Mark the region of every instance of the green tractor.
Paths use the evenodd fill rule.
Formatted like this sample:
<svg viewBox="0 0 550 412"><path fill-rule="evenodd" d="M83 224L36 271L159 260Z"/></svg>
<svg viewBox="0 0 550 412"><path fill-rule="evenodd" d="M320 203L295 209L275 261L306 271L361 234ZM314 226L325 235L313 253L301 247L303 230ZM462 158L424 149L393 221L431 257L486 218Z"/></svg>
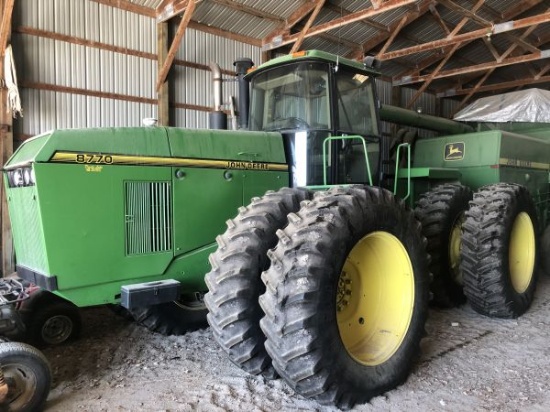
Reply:
<svg viewBox="0 0 550 412"><path fill-rule="evenodd" d="M19 312L31 341L48 344L63 343L79 333L79 307L119 303L149 329L172 335L203 326L207 314L215 336L232 361L250 373L283 377L297 392L322 402L348 406L395 387L406 379L424 333L432 271L434 300L453 305L467 297L475 309L490 316L515 317L526 311L533 297L539 225L545 219L548 186L547 148L544 134L528 136L493 130L472 134L472 127L447 120L421 116L389 107L380 107L374 88L378 73L371 61L359 63L316 50L275 59L245 75L247 64L240 62L240 102L250 105L250 111L240 110L248 131L188 130L160 127L52 131L25 141L5 165L4 176L19 275L31 297L20 304ZM428 125L453 136L419 140L407 131L391 139L380 134L380 119L391 120L406 124ZM419 204L413 212L407 205Z"/></svg>
<svg viewBox="0 0 550 412"><path fill-rule="evenodd" d="M508 318L520 316L530 305L535 290L539 234L548 209L549 155L550 128L524 129L521 134L486 126L485 132L470 125L389 106L381 106L374 91L377 74L372 58L360 63L318 51L307 51L280 57L249 71L245 78L250 84L249 130L282 133L293 186L256 198L227 223L227 232L217 237L218 248L210 257L212 269L206 276L208 319L216 339L232 362L247 372L271 378L280 376L298 393L323 403L349 407L397 386L406 379L424 333L430 289L435 303L450 307L468 300L475 310L485 315ZM381 135L380 120L439 131L445 137L417 138L414 132L404 128L391 137Z"/></svg>
<svg viewBox="0 0 550 412"><path fill-rule="evenodd" d="M187 130L159 127L116 129L56 130L25 141L6 164L4 175L17 262L17 275L33 288L30 299L24 302L19 311L27 327L28 339L38 344L59 344L76 336L80 327L78 308L104 304L121 304L139 321L154 330L166 334L175 334L206 325L206 311L201 297L205 293L204 274L209 270L208 255L215 250L215 236L223 230L225 220L253 197L288 184L288 169L281 135L277 133L255 132L245 133L216 130Z"/></svg>

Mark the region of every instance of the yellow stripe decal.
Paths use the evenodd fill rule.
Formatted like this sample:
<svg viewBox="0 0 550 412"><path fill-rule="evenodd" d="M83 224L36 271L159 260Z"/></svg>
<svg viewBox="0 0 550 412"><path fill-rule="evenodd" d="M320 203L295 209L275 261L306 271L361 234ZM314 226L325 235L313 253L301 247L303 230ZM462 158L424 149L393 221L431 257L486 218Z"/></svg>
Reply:
<svg viewBox="0 0 550 412"><path fill-rule="evenodd" d="M533 169L546 170L550 170L550 164L548 163L535 162L531 161L517 159L505 158L499 158L499 165L503 166L507 166L524 168Z"/></svg>
<svg viewBox="0 0 550 412"><path fill-rule="evenodd" d="M233 160L211 160L187 158L156 157L90 153L60 152L56 152L50 160L53 162L85 164L120 165L136 165L159 166L216 168L276 171L288 171L288 165L283 164Z"/></svg>

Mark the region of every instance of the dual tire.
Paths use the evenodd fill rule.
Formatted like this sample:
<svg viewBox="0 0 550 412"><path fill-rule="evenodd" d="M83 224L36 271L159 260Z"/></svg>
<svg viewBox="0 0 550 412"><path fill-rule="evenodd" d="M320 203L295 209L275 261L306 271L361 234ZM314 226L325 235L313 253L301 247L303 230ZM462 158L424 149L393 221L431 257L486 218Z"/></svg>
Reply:
<svg viewBox="0 0 550 412"><path fill-rule="evenodd" d="M205 298L209 311L208 319L216 339L233 362L248 372L273 377L278 374L299 393L323 403L349 407L394 387L405 380L424 333L428 296L428 263L424 240L414 216L386 190L371 187L353 186L316 193L313 200L302 202L301 208L295 194L290 195L288 206L276 214L281 218L271 219L272 213L267 213L285 202L271 202L269 196L253 201L252 205L241 210L238 217L228 224L228 231L218 239L218 251L211 256L212 270L207 276L208 293ZM288 197L278 192L271 197Z"/></svg>
<svg viewBox="0 0 550 412"><path fill-rule="evenodd" d="M453 307L467 300L476 311L486 316L506 318L516 318L528 309L532 301L535 288L538 252L537 216L533 200L526 188L515 184L501 183L482 187L474 194L465 186L445 184L421 196L414 213L422 224L423 232L428 241L428 251L432 258L430 268L434 277L431 287L434 304L445 307Z"/></svg>
<svg viewBox="0 0 550 412"><path fill-rule="evenodd" d="M387 190L365 186L353 186L318 192L310 201L307 194L289 188L256 199L229 222L227 232L217 239L218 249L210 258L212 270L205 279L209 290L205 297L214 337L233 362L247 372L271 378L279 375L298 393L322 403L349 408L395 387L406 380L423 336L429 297L430 268L448 275L437 284L444 302L453 305L468 298L475 310L490 316L517 317L530 305L535 284L534 269L536 265L536 215L532 200L525 188L517 185L499 184L482 188L475 194L461 185L446 185L425 196L413 215ZM435 258L430 267L426 244ZM530 252L521 253L525 241ZM424 234L416 215L424 224ZM459 282L455 273L463 274Z"/></svg>

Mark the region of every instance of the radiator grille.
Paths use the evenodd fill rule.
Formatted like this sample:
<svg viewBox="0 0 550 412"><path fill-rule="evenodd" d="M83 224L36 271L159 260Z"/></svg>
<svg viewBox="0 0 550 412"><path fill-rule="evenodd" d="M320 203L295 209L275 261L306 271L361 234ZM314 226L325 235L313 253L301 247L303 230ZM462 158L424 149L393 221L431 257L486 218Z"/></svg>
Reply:
<svg viewBox="0 0 550 412"><path fill-rule="evenodd" d="M172 223L171 196L171 186L169 182L140 182L125 182L125 192L126 200L125 211L126 233L126 255L134 255L168 251L172 249Z"/></svg>

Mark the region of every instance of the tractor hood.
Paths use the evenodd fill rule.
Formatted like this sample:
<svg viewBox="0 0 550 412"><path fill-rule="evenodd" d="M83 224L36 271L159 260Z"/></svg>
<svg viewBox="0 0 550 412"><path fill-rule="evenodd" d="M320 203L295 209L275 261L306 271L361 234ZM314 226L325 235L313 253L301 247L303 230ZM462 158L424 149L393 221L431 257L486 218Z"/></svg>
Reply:
<svg viewBox="0 0 550 412"><path fill-rule="evenodd" d="M80 154L87 156L94 155L90 160L86 157L76 163L119 163L130 164L157 163L168 166L169 158L205 159L231 161L286 163L283 146L280 133L210 130L198 130L160 127L142 128L109 128L56 130L39 135L24 142L7 162L4 169L8 170L34 163L55 162L71 162Z"/></svg>

